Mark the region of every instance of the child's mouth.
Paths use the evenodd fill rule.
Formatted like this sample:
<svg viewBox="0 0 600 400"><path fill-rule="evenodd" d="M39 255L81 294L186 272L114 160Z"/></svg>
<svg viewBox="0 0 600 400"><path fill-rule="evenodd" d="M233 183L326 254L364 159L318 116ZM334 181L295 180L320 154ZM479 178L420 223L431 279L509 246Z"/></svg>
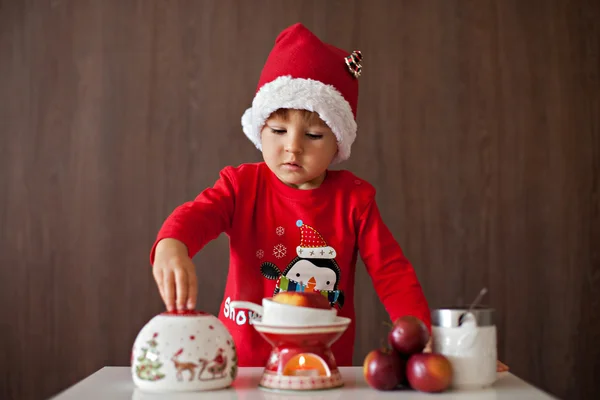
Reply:
<svg viewBox="0 0 600 400"><path fill-rule="evenodd" d="M302 167L298 164L293 162L287 162L289 163L285 163L284 166L286 169L293 170L297 170L301 168Z"/></svg>

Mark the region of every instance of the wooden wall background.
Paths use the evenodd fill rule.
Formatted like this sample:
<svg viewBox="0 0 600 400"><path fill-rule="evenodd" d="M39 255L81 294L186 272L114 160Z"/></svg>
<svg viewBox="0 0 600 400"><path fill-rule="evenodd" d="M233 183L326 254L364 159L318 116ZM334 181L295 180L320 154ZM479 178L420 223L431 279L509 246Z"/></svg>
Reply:
<svg viewBox="0 0 600 400"><path fill-rule="evenodd" d="M163 309L148 266L148 252L158 227L173 208L214 182L222 166L260 160L260 155L241 132L240 115L250 103L261 68L279 30L301 20L323 39L348 49L360 48L365 56L359 110L359 134L351 160L343 166L375 184L383 216L413 262L432 306L470 301L485 284L490 290L486 301L498 309L499 354L514 373L560 398L589 399L600 395L600 175L599 94L600 3L592 1L373 1L260 1L0 0L0 385L0 398L30 399L50 397L105 365L128 365L131 342L145 322ZM354 363L361 364L366 352L379 345L386 316L363 270L357 286L359 325ZM195 258L201 279L200 307L216 314L226 278L227 240L222 236Z"/></svg>

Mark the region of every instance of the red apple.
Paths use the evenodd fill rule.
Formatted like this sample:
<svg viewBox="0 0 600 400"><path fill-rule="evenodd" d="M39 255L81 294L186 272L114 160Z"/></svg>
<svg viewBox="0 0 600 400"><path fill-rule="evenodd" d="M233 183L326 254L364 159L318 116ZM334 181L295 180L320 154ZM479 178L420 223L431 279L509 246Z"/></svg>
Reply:
<svg viewBox="0 0 600 400"><path fill-rule="evenodd" d="M432 353L419 353L411 356L408 361L406 367L406 372L408 383L413 389L424 392L440 392L445 390L450 386L453 374L451 363L446 357L440 354Z"/></svg>
<svg viewBox="0 0 600 400"><path fill-rule="evenodd" d="M422 352L429 340L429 332L425 324L418 318L409 315L398 318L394 323L388 334L388 341L391 347L403 355L408 356L413 354Z"/></svg>
<svg viewBox="0 0 600 400"><path fill-rule="evenodd" d="M278 303L299 306L321 309L330 309L331 307L328 299L324 297L321 293L313 292L289 292L281 292L277 294L273 297L273 301Z"/></svg>
<svg viewBox="0 0 600 400"><path fill-rule="evenodd" d="M363 365L363 374L368 385L377 390L391 390L397 388L405 379L405 361L401 358L399 354L392 349L375 349L366 355Z"/></svg>

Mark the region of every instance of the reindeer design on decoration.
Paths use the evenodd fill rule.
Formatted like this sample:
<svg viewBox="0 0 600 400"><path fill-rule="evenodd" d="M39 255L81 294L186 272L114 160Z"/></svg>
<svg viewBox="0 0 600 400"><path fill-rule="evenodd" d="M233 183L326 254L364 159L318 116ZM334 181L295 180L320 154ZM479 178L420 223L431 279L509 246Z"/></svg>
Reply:
<svg viewBox="0 0 600 400"><path fill-rule="evenodd" d="M171 360L174 364L176 369L176 377L178 381L184 381L183 372L185 371L189 372L189 381L192 381L196 375L196 369L201 366L200 370L196 378L203 381L224 378L226 374L226 370L228 363L227 355L224 355L224 349L219 348L215 357L211 360L200 358L198 364L191 362L183 362L179 361L179 356L184 352L183 348L181 348L172 356ZM201 377L206 370L211 376L207 378Z"/></svg>
<svg viewBox="0 0 600 400"><path fill-rule="evenodd" d="M176 374L178 381L183 381L183 371L188 371L190 374L189 381L192 381L194 378L196 369L199 365L192 362L181 362L177 359L183 352L183 348L181 348L172 356L171 360L174 364L177 371Z"/></svg>
<svg viewBox="0 0 600 400"><path fill-rule="evenodd" d="M198 375L198 380L210 380L217 379L225 377L226 371L225 371L228 363L227 356L223 354L224 350L221 348L219 348L215 357L211 360L201 358L199 361L202 366ZM213 376L209 378L202 378L202 374L206 370Z"/></svg>

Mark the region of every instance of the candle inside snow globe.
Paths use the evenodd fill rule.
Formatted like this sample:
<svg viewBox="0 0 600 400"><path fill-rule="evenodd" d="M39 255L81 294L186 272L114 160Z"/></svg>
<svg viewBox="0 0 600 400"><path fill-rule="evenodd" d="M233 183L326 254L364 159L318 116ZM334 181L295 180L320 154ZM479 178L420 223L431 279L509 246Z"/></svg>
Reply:
<svg viewBox="0 0 600 400"><path fill-rule="evenodd" d="M293 367L291 375L297 376L312 377L316 377L320 375L320 370L322 367L321 362L315 363L309 361L313 358L311 356L300 355L298 358L297 364Z"/></svg>

